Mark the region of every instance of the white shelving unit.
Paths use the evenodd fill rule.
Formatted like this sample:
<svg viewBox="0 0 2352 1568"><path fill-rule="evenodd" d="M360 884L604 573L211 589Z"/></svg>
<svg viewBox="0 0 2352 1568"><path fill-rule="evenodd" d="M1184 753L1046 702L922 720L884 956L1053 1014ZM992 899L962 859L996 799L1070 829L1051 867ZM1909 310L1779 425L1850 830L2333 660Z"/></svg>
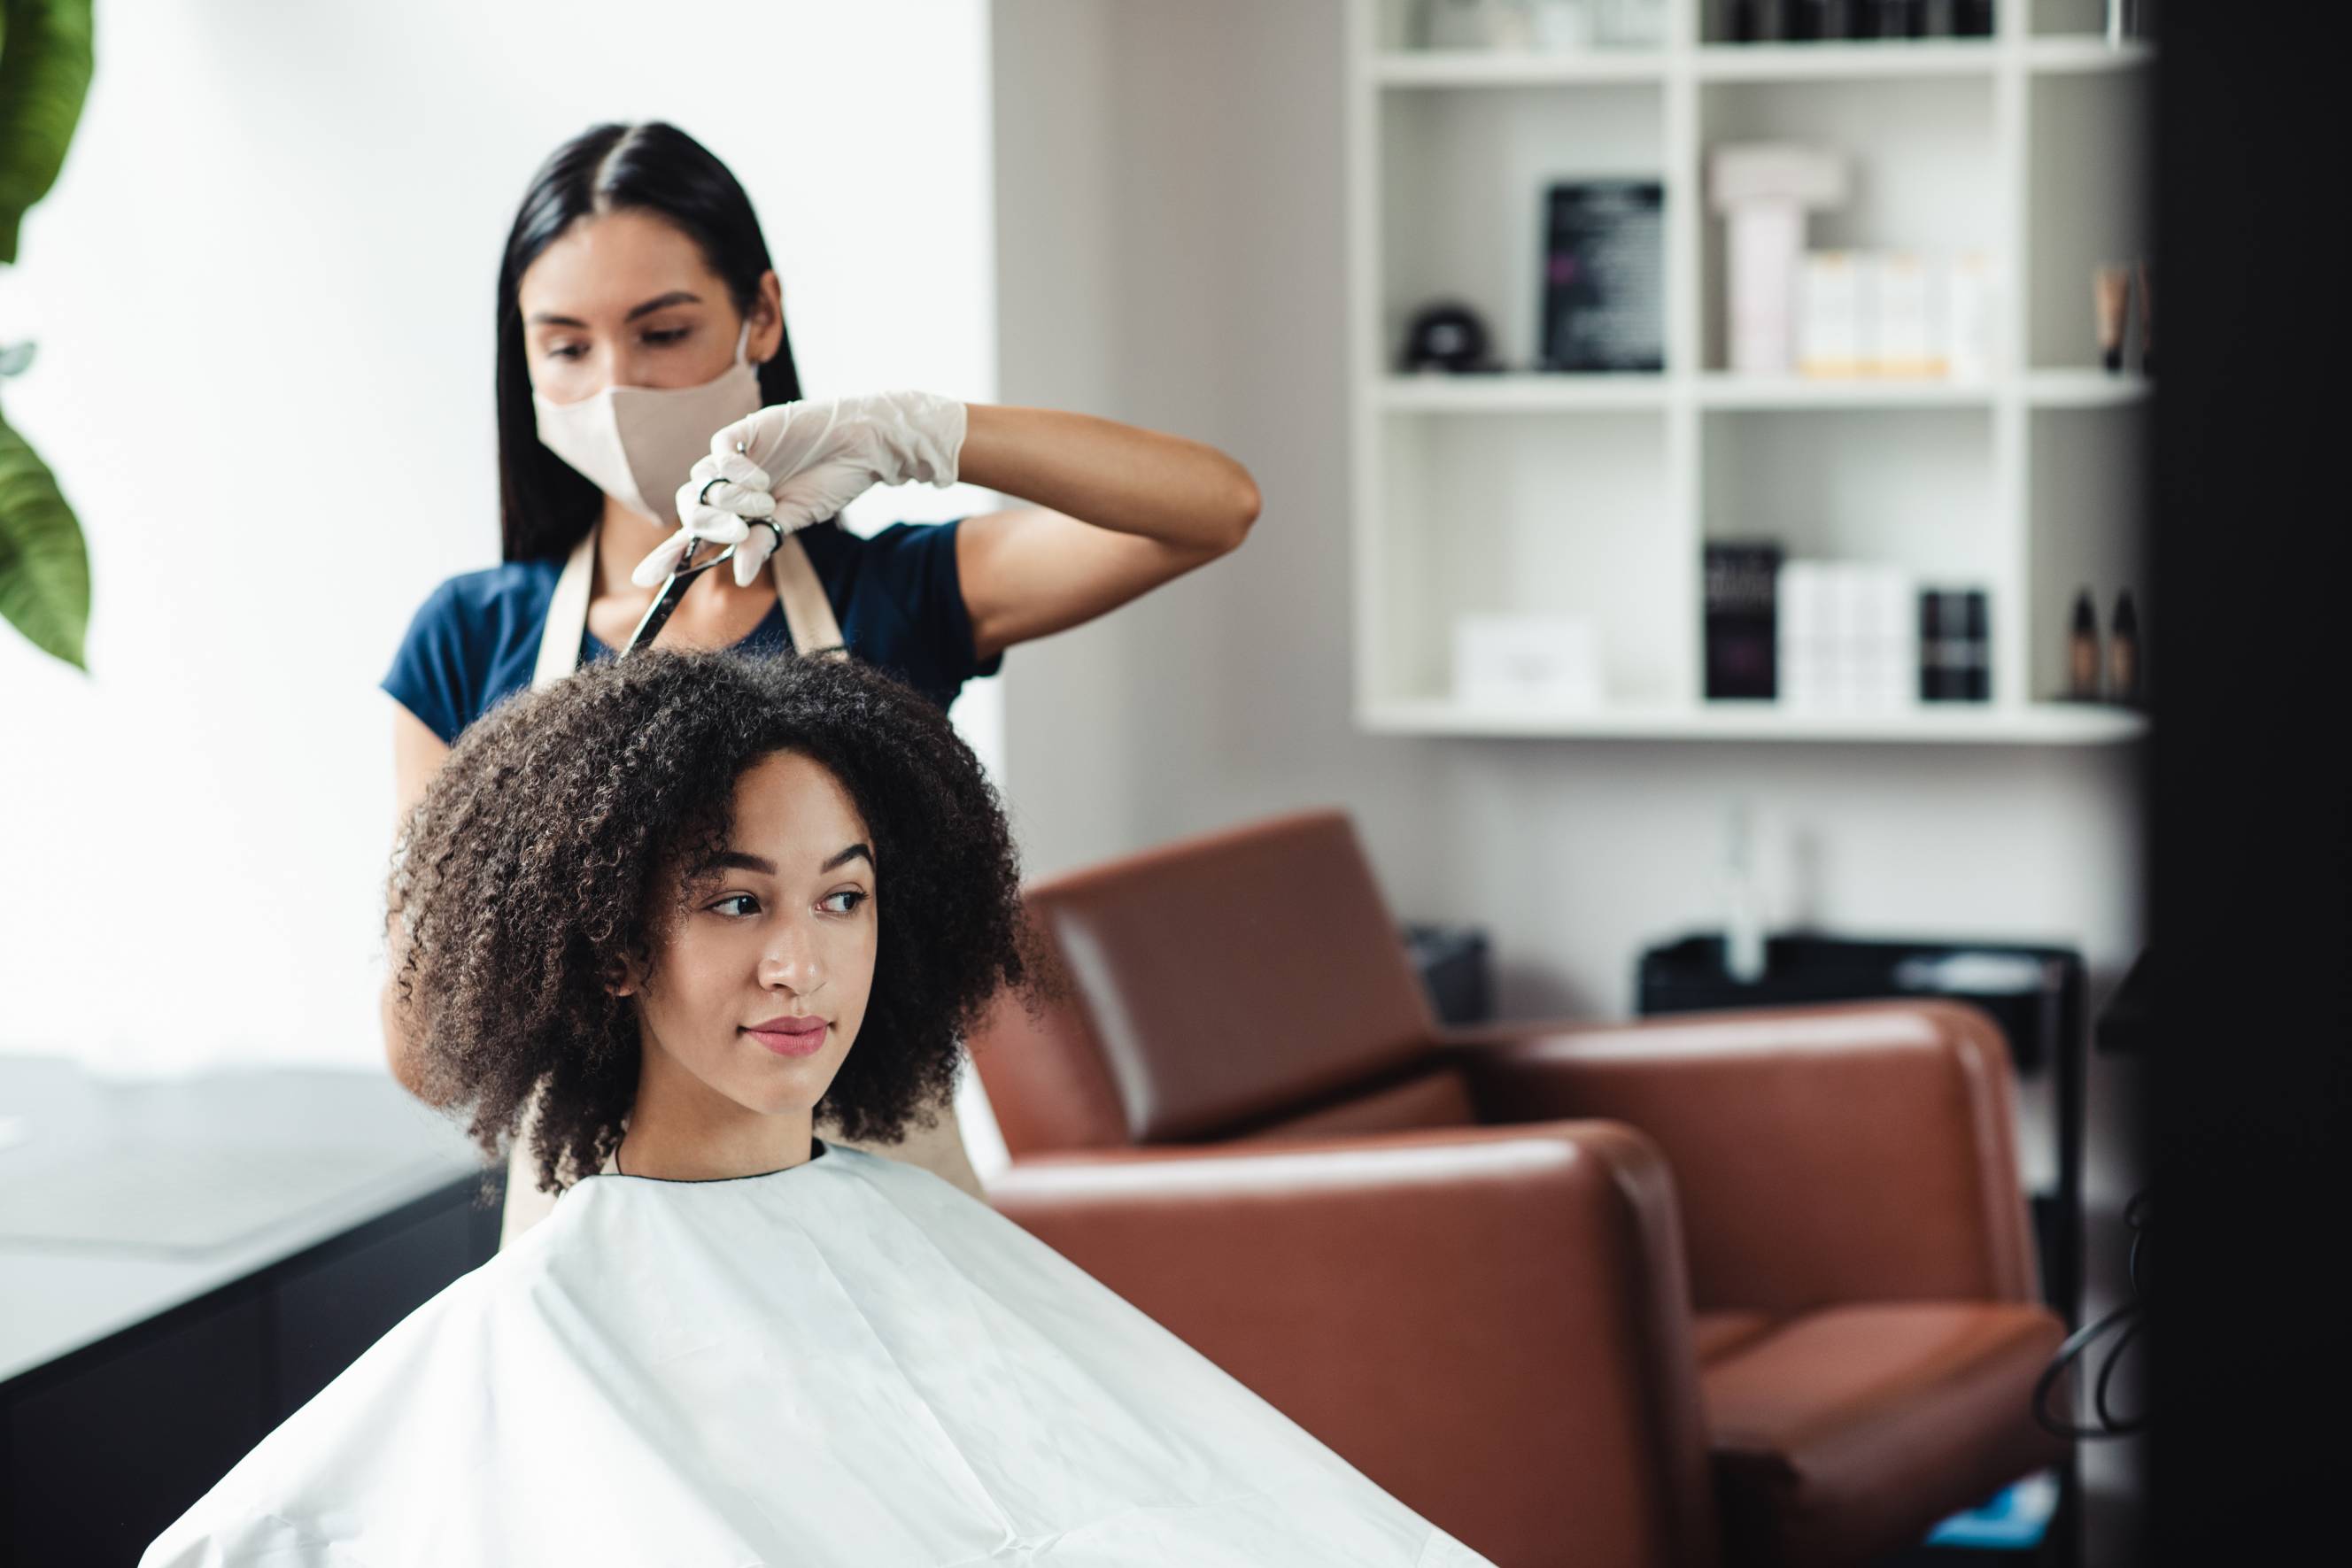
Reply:
<svg viewBox="0 0 2352 1568"><path fill-rule="evenodd" d="M1671 0L1664 48L1556 54L1422 50L1412 47L1416 0L1349 0L1347 81L1358 721L1371 731L1448 736L2097 745L2143 732L2137 713L2062 701L2068 610L2078 589L2092 588L2104 618L2123 588L2150 614L2134 517L2151 383L2097 368L2089 281L2095 262L2146 256L2150 230L2139 196L2150 48L2105 42L2086 0L2000 0L1994 38L1778 45L1720 42L1717 0ZM1769 138L1838 146L1853 164L1854 198L1812 223L1809 245L1987 252L2000 278L1997 372L1976 382L1759 379L1725 371L1722 224L1704 204L1705 151L1717 141ZM1792 557L1887 560L1937 584L1988 589L1993 628L1993 701L1846 716L1703 700L1702 557L1710 538L1780 538ZM1411 312L1440 298L1465 301L1484 317L1507 363L1534 360L1543 187L1576 177L1655 177L1665 187L1665 371L1653 374L1403 375L1393 369ZM1601 631L1605 703L1596 711L1553 714L1465 706L1451 697L1454 620L1474 611L1583 614Z"/></svg>

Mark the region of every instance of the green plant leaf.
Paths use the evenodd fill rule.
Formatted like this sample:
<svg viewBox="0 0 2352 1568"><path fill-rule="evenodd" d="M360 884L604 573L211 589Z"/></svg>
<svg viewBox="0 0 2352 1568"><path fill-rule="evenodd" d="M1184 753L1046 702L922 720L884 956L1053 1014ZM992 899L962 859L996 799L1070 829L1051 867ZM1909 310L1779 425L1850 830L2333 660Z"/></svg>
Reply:
<svg viewBox="0 0 2352 1568"><path fill-rule="evenodd" d="M0 33L0 264L16 261L20 224L26 211L48 193L59 172L83 107L93 69L92 0L5 0L5 33Z"/></svg>
<svg viewBox="0 0 2352 1568"><path fill-rule="evenodd" d="M36 646L85 671L84 643L90 605L89 563L80 527L48 468L20 435L0 418L0 616L17 627Z"/></svg>

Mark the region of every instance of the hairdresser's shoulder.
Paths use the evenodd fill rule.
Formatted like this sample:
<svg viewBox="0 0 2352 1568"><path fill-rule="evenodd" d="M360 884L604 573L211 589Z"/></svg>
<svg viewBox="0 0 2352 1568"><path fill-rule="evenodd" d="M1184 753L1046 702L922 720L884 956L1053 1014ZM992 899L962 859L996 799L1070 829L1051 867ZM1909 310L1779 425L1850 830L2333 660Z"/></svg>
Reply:
<svg viewBox="0 0 2352 1568"><path fill-rule="evenodd" d="M444 580L428 599L428 606L438 606L450 613L478 615L492 614L517 608L529 608L536 617L543 617L563 564L555 559L530 559L503 562L488 569L455 575Z"/></svg>
<svg viewBox="0 0 2352 1568"><path fill-rule="evenodd" d="M535 649L562 570L560 561L522 559L451 577L442 582L419 608L411 634L461 651L470 664L491 665L527 643Z"/></svg>

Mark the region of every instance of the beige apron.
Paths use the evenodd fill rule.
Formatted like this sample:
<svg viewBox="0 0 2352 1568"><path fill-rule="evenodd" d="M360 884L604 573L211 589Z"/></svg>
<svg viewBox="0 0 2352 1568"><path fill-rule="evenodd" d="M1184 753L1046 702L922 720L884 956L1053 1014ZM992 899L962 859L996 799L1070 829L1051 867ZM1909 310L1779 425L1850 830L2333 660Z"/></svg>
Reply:
<svg viewBox="0 0 2352 1568"><path fill-rule="evenodd" d="M786 537L770 559L772 578L794 649L816 655L847 656L831 605L798 537ZM546 617L532 681L534 690L568 676L575 669L593 585L597 531L593 528L573 551L561 574ZM912 1128L904 1143L887 1145L852 1142L820 1125L819 1135L828 1142L920 1166L984 1201L984 1194L964 1148L952 1105L940 1107L938 1124L930 1129ZM510 1157L501 1235L503 1247L552 1209L554 1195L537 1190L535 1165L527 1153L531 1119L528 1113Z"/></svg>

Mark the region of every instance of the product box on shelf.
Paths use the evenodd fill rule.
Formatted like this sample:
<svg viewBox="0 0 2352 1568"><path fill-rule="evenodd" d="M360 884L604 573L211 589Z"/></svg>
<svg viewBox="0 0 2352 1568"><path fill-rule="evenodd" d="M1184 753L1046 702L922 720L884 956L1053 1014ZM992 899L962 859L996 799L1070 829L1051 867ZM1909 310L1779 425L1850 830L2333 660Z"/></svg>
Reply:
<svg viewBox="0 0 2352 1568"><path fill-rule="evenodd" d="M1792 560L1781 568L1779 631L1781 702L1794 710L1879 715L1910 706L1917 665L1916 644L1912 633L1912 584L1902 570L1880 563L1826 560Z"/></svg>
<svg viewBox="0 0 2352 1568"><path fill-rule="evenodd" d="M1981 589L1926 589L1918 593L1919 697L1927 703L1986 702L1991 699L1989 595Z"/></svg>
<svg viewBox="0 0 2352 1568"><path fill-rule="evenodd" d="M1664 186L1656 180L1590 180L1555 183L1547 190L1539 359L1545 370L1564 371L1656 371L1664 370Z"/></svg>
<svg viewBox="0 0 2352 1568"><path fill-rule="evenodd" d="M1460 615L1454 622L1454 695L1461 706L1559 714L1589 712L1601 706L1602 696L1599 630L1589 618L1575 615L1472 612Z"/></svg>
<svg viewBox="0 0 2352 1568"><path fill-rule="evenodd" d="M1704 585L1705 695L1708 700L1770 700L1778 695L1777 647L1777 599L1782 549L1774 541L1710 541L1705 548Z"/></svg>

